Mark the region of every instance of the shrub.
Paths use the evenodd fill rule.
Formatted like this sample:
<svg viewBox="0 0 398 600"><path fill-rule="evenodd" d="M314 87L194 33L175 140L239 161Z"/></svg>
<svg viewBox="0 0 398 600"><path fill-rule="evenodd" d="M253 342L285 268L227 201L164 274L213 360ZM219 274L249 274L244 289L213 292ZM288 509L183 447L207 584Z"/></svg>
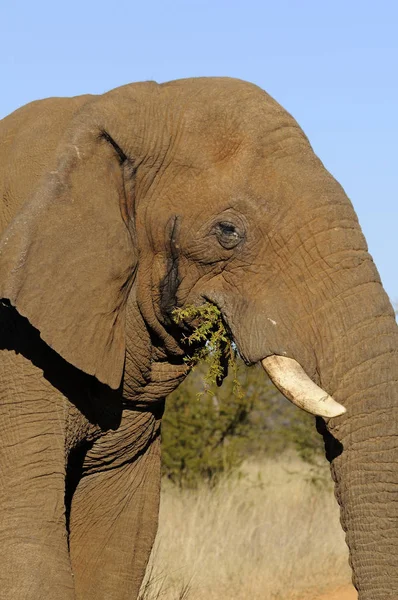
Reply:
<svg viewBox="0 0 398 600"><path fill-rule="evenodd" d="M233 377L228 377L221 390L216 390L214 385L209 387L205 382L206 372L202 366L189 375L187 379L168 399L162 429L162 446L163 468L165 475L180 486L195 487L204 480L212 484L216 482L221 474L228 474L238 467L244 458L244 442L251 430L248 417L253 408L253 400L244 394L236 394L232 392L236 384Z"/></svg>
<svg viewBox="0 0 398 600"><path fill-rule="evenodd" d="M275 455L293 447L303 459L315 465L323 450L322 438L315 431L314 418L291 405L274 387L261 367L246 367L236 354L218 308L210 304L176 311L175 318L177 322L190 323L190 332L185 339L188 351L186 361L194 369L184 382L167 400L162 429L162 458L164 475L181 487L195 487L204 480L213 485L222 475L227 475L237 470L244 459L256 455ZM217 387L225 380L221 388Z"/></svg>

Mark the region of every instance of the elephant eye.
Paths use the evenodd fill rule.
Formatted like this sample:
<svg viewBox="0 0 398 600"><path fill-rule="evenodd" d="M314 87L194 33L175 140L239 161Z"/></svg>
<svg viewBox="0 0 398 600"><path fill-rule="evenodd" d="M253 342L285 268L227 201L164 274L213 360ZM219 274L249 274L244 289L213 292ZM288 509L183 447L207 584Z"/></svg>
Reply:
<svg viewBox="0 0 398 600"><path fill-rule="evenodd" d="M229 222L219 222L216 226L215 231L217 238L219 242L223 247L227 249L231 249L238 245L242 238L242 237L236 226Z"/></svg>

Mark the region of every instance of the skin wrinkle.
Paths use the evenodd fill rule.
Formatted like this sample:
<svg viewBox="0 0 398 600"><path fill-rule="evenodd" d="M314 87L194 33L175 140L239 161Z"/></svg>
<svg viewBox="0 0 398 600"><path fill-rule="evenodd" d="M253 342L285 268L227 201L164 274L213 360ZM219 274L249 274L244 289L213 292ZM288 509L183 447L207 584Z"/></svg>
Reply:
<svg viewBox="0 0 398 600"><path fill-rule="evenodd" d="M311 312L307 312L307 316L311 316L315 318L329 309L333 308L336 301L342 302L344 298L342 292L334 298L325 299L321 305L317 308L312 307ZM358 284L353 293L349 295L346 299L351 297L355 297L358 291L361 290L362 286L366 286L375 284L377 285L381 282L377 281L370 281L362 284ZM298 322L301 319L307 319L306 315L298 318ZM375 320L373 319L378 317L377 316L373 317L369 317L370 322Z"/></svg>
<svg viewBox="0 0 398 600"><path fill-rule="evenodd" d="M336 284L333 275L336 279L333 262L329 262L332 258L336 258L335 263L340 265L340 269L343 270L355 269L362 263L369 259L364 255L363 250L357 250L362 256L357 256L354 261L354 256L348 257L346 252L341 251L332 253L324 257L320 257L311 263L308 260L306 267L310 273L310 267L323 269L322 284L327 279L332 285ZM339 261L338 257L343 256L343 259ZM344 263L344 256L348 262Z"/></svg>
<svg viewBox="0 0 398 600"><path fill-rule="evenodd" d="M353 350L355 351L355 349L359 349L360 345L364 343L366 340L366 343L370 344L371 342L375 342L371 345L376 345L377 340L383 340L383 338L389 339L392 343L393 341L390 333L377 333L379 334L368 335L370 336L363 338L364 339L360 342L353 342L352 345ZM343 377L345 377L349 378L350 375L349 372L343 375ZM392 349L385 353L388 354L391 352L394 353L395 351L396 350ZM379 355L382 356L384 355Z"/></svg>
<svg viewBox="0 0 398 600"><path fill-rule="evenodd" d="M359 363L354 367L353 368L346 371L345 377L349 378L350 374L355 371L359 368L364 366L365 365L370 362L374 363L375 359L375 357L371 357L364 360L362 361L364 362ZM385 352L377 357L377 359L384 360L389 354L393 355L397 354L395 349L391 349L391 350Z"/></svg>
<svg viewBox="0 0 398 600"><path fill-rule="evenodd" d="M169 241L168 264L167 272L164 278L160 283L160 302L156 302L154 306L160 306L161 315L169 315L176 305L176 296L177 290L180 284L178 262L179 264L178 248L178 222L180 217L176 215L170 223L171 231L169 235Z"/></svg>
<svg viewBox="0 0 398 600"><path fill-rule="evenodd" d="M311 272L315 267L320 266L325 262L321 257L319 266L312 258L312 263L307 265L307 276L306 281L311 281L312 276ZM322 270L325 276L331 285L334 290L335 282L331 275L325 267ZM327 302L328 295L325 295L324 302ZM293 285L296 285L294 278L292 278ZM316 312L313 307L310 312ZM319 291L317 291L317 296L319 296ZM321 282L324 283L324 280ZM340 278L341 280L341 273ZM310 285L309 288L310 290Z"/></svg>
<svg viewBox="0 0 398 600"><path fill-rule="evenodd" d="M338 353L335 358L335 366L333 376L333 380L342 383L345 377L345 373L352 368L352 375L355 375L356 355L351 350L353 344L358 344L358 351L360 348L363 355L365 349L374 353L380 352L380 343L367 344L365 340L371 336L370 325L365 330L363 335L357 340L353 336L353 334L350 330L350 336L344 347L350 350L347 356L345 351L340 353L340 358ZM357 293L351 296L354 308L361 294L363 294L368 286L360 286L365 289L358 288ZM349 307L347 302L343 303L338 299L340 303L337 310L341 311L342 316L346 312ZM336 310L336 306L330 305L325 305L325 314L328 315L329 311ZM350 319L345 326L345 329L349 331L354 324ZM377 327L378 333L375 334L378 340L382 340L378 326ZM394 320L390 317L390 326ZM359 329L354 329L357 335ZM370 387L373 385L368 381ZM321 312L319 317L322 318ZM345 391L347 396L348 390ZM375 322L373 319L373 326Z"/></svg>
<svg viewBox="0 0 398 600"><path fill-rule="evenodd" d="M354 335L358 333L363 329L367 330L368 327L375 319L379 321L384 320L388 321L387 325L388 324L390 324L391 320L391 315L389 314L382 314L372 317L367 317L354 328L351 328L351 335Z"/></svg>
<svg viewBox="0 0 398 600"><path fill-rule="evenodd" d="M137 194L137 198L139 198L141 203L148 202L155 193L160 195L164 189L163 178L174 158L174 149L178 144L182 132L181 119L177 120L175 129L169 125L169 129L174 132L172 136L167 134L167 126L168 122L172 118L173 112L166 112L163 128L163 134L166 140L166 144L161 144L161 148L154 155L156 158L152 161L152 170L149 170L147 174L148 182L138 191L142 192Z"/></svg>
<svg viewBox="0 0 398 600"><path fill-rule="evenodd" d="M355 413L355 425L358 427L355 432L348 432L350 437L350 441L345 450L348 452L352 451L354 447L353 444L357 443L362 437L362 442L366 444L367 435L370 434L364 432L373 431L373 436L374 438L378 437L377 432L378 427L382 422L386 427L386 437L393 436L394 425L391 421L391 415L387 406L384 406L377 410L370 407L367 411L365 406L363 412L359 415ZM379 382L379 388L387 392L389 386L386 386L384 382ZM372 420L372 425L366 426L366 420ZM386 447L382 451L387 451L391 450L386 443ZM369 446L368 450L373 453L374 449Z"/></svg>
<svg viewBox="0 0 398 600"><path fill-rule="evenodd" d="M310 240L314 242L313 248L318 250L318 256L321 261L326 261L327 257L323 256L317 247L316 243L317 239L317 236L324 236L325 233L330 233L331 229L329 228L322 231L318 231L317 233L311 232L307 239L301 239L301 231L305 228L303 227L297 230L288 243L281 243L279 246L280 255L288 254L290 261L294 262L297 253L299 256L299 261L296 263L302 265L302 258L306 256L309 258L308 254L304 249L306 243ZM298 244L292 248L291 243L296 237L298 241ZM311 222L306 224L306 228L310 228ZM364 248L354 249L357 250L362 250L364 253ZM271 237L272 244L274 241ZM342 252L345 250L339 250ZM334 232L335 228L333 228Z"/></svg>
<svg viewBox="0 0 398 600"><path fill-rule="evenodd" d="M327 259L329 258L331 254L327 254L325 255L321 254L320 247L319 248L318 238L321 238L320 242L324 241L325 235L331 232L331 228L326 228L323 230L317 231L316 233L312 233L307 239L303 239L300 235L300 232L298 232L297 236L299 240L299 244L296 250L302 253L305 261L305 254L313 261L313 257L308 256L309 252L306 246L310 240L313 244L310 249L315 251L317 254L317 259L327 263ZM350 248L350 252L354 251L361 252L365 254L364 248ZM347 249L339 249L334 252L336 252L347 254ZM333 228L333 231L336 231L336 228ZM344 230L341 227L340 230ZM293 257L294 259L294 252Z"/></svg>
<svg viewBox="0 0 398 600"><path fill-rule="evenodd" d="M346 220L351 221L355 224L352 229L358 229L358 222L356 216L352 214L351 207L344 202L336 202L333 198L333 205L330 204L330 198L326 197L317 199L317 204L311 206L311 213L308 219L303 220L302 217L297 224L297 213L299 213L301 207L307 203L308 199L307 195L297 196L297 202L293 205L289 206L286 211L278 214L277 228L273 228L273 232L270 232L271 237L279 237L283 232L283 240L287 245L293 239L296 233L303 229L308 229L308 226L315 222L320 218L325 218L325 214L328 215L332 214L335 221L335 225L341 227ZM285 183L286 190L286 194L294 193L294 188L290 189ZM292 229L292 235L286 235L285 230L288 231ZM349 219L345 218L345 213L349 214ZM334 225L330 223L331 230ZM292 223L293 227L288 224ZM325 202L321 202L324 198Z"/></svg>
<svg viewBox="0 0 398 600"><path fill-rule="evenodd" d="M285 257L289 257L289 261L294 264L301 267L306 258L313 260L309 255L306 245L311 237L314 242L313 249L318 251L318 259L325 262L326 256L325 258L324 253L320 253L316 243L317 241L316 236L322 237L325 241L325 234L329 233L332 235L331 240L336 236L331 234L332 230L328 229L323 232L319 232L315 235L313 231L307 239L301 239L301 231L299 229L290 240L289 243L283 243L275 244L276 239L270 238L273 249L282 260L286 260ZM297 238L297 242L292 248L292 241ZM346 252L348 250L341 250Z"/></svg>
<svg viewBox="0 0 398 600"><path fill-rule="evenodd" d="M140 462L137 462L132 473L133 477L129 482L129 486L126 487L123 476L127 473L112 472L117 476L116 482L120 482L121 490L119 496L121 500L110 515L111 520L110 523L117 525L118 520L125 518L122 509L129 510L129 505L138 492L138 498L134 504L139 507L144 497L147 504L151 499L148 493L143 497L139 491L141 484L145 486L151 491L147 486L151 484L148 478L148 469L143 466L141 470ZM100 570L100 562L101 550L109 552L112 548L112 540L115 539L118 547L114 546L113 551L118 554L121 540L115 528L109 527L110 536L96 537L97 541L97 547L100 552L94 554L91 564L87 564L89 568L88 572L95 570L102 574ZM132 572L125 569L124 565L124 561L120 561L120 567L124 573L123 580L125 588L130 585L134 576ZM87 550L85 554L81 556L82 562L79 558L79 565L84 564L86 555L90 557L89 538L86 537L87 541ZM92 514L93 509L90 505L88 509ZM106 487L102 489L106 498ZM105 589L105 593L109 594L111 590ZM134 551L133 559L138 560ZM93 508L98 511L98 506ZM133 496L130 494L133 490ZM123 492L123 484L125 492ZM91 496L95 501L95 497ZM109 550L106 549L109 545ZM113 488L115 487L113 482Z"/></svg>

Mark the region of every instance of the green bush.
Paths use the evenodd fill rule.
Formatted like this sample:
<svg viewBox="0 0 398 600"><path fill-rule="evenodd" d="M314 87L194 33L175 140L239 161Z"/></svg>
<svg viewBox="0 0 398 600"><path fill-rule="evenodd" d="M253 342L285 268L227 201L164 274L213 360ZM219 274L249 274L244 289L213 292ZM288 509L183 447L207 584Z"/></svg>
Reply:
<svg viewBox="0 0 398 600"><path fill-rule="evenodd" d="M205 382L205 369L199 366L187 379L167 400L167 406L162 427L162 453L164 474L175 483L181 486L194 487L203 480L214 484L221 474L228 474L240 465L244 457L244 442L251 432L248 417L253 408L253 400L247 395L232 393L235 386L234 377L228 377L221 390L213 386L209 388Z"/></svg>
<svg viewBox="0 0 398 600"><path fill-rule="evenodd" d="M200 482L216 483L221 475L228 475L238 469L243 460L257 455L278 454L292 447L302 458L314 464L323 452L323 440L316 431L313 417L291 405L273 386L261 367L246 367L240 359L236 359L218 308L211 304L201 307L192 307L177 312L176 321L195 323L186 339L188 350L187 362L195 368L182 385L167 399L162 428L162 459L164 475L181 487L196 487ZM225 379L222 388L216 387Z"/></svg>

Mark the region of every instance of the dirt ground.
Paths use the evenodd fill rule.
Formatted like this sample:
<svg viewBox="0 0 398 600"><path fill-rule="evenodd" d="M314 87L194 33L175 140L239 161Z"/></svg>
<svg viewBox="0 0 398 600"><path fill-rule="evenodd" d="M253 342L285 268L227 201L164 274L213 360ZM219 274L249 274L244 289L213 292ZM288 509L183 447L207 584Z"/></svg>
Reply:
<svg viewBox="0 0 398 600"><path fill-rule="evenodd" d="M324 595L317 597L316 600L357 600L357 593L355 589L351 586L346 587L337 589Z"/></svg>
<svg viewBox="0 0 398 600"><path fill-rule="evenodd" d="M356 590L351 585L347 585L349 586L340 587L323 594L319 595L315 592L308 592L308 594L300 598L300 600L357 600L358 598Z"/></svg>

